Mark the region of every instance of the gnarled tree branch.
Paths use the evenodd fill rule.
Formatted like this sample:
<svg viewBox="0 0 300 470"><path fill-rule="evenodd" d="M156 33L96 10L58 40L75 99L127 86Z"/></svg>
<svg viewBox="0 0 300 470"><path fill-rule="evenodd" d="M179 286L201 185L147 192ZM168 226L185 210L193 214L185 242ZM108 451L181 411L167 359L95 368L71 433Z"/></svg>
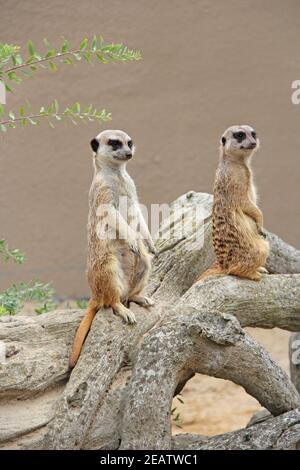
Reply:
<svg viewBox="0 0 300 470"><path fill-rule="evenodd" d="M170 412L172 398L195 373L202 373L231 380L241 385L277 418L270 418L266 427L261 427L266 445L255 436L249 440L249 446L267 445L271 447L290 446L292 440L284 423L290 422L294 433L299 418L290 411L300 406L299 394L287 376L262 348L243 330L243 326L280 327L292 331L300 330L300 316L298 252L268 233L272 248L268 266L271 271L280 275L266 275L260 283L243 280L228 276L209 278L200 285L192 285L195 280L212 262L214 258L211 240L211 218L212 196L190 192L173 203L171 216L162 223L162 231L170 231L170 238L160 238L157 242L158 252L148 290L156 301L156 306L149 311L132 305L139 323L135 326L126 325L108 309L100 311L96 316L77 365L70 375L68 368L68 358L75 331L84 312L71 310L51 312L38 317L12 317L0 319L0 338L6 345L6 364L0 365L0 446L4 448L65 449L169 448L178 446L183 438L171 439ZM227 438L218 435L206 441L208 448L243 448L246 434L244 430ZM191 229L182 235L180 224L182 214L177 207L181 204ZM194 223L195 208L201 206L202 220ZM283 430L284 439L270 436L274 428ZM196 439L192 435L186 446L194 445Z"/></svg>

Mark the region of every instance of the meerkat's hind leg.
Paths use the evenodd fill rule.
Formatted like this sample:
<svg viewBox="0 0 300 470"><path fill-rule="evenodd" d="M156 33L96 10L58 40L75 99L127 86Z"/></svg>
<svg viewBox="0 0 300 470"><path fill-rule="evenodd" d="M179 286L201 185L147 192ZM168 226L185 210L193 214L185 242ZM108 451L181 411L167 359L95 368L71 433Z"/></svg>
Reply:
<svg viewBox="0 0 300 470"><path fill-rule="evenodd" d="M154 306L155 302L152 299L141 294L137 294L130 297L130 301L135 303L143 307L148 308Z"/></svg>
<svg viewBox="0 0 300 470"><path fill-rule="evenodd" d="M209 276L224 275L226 274L224 270L222 268L216 260L210 267L199 276L195 282L195 284L201 283L203 280Z"/></svg>
<svg viewBox="0 0 300 470"><path fill-rule="evenodd" d="M119 316L127 323L132 324L136 324L136 320L135 315L131 310L126 307L120 302L113 305L112 304L112 308L115 314Z"/></svg>
<svg viewBox="0 0 300 470"><path fill-rule="evenodd" d="M133 302L143 307L148 308L154 305L154 301L151 298L144 296L143 291L148 281L150 272L150 261L148 256L142 256L139 261L135 275L134 283L133 281L134 286L131 290L129 297L129 302Z"/></svg>

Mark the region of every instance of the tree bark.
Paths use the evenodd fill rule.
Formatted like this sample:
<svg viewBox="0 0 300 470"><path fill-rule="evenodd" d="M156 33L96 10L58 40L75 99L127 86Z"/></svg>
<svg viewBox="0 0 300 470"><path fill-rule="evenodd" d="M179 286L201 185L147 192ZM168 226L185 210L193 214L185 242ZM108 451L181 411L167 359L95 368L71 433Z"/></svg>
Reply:
<svg viewBox="0 0 300 470"><path fill-rule="evenodd" d="M296 411L291 411L275 418L266 420L262 423L251 426L244 429L208 438L204 436L190 435L183 434L176 436L172 439L173 449L200 450L295 450L300 440L300 414L298 410Z"/></svg>
<svg viewBox="0 0 300 470"><path fill-rule="evenodd" d="M265 275L260 283L224 276L209 278L199 285L193 285L194 281L214 260L211 237L211 218L212 196L190 192L173 203L170 217L163 222L160 237L156 243L159 253L155 260L148 291L156 302L155 307L148 311L132 304L138 323L134 326L125 324L108 309L101 310L96 316L78 362L71 374L68 369L68 357L76 329L84 312L76 310L55 311L36 317L1 317L0 322L0 339L6 346L6 363L0 365L0 446L4 448L49 449L168 449L200 444L198 437L171 438L171 399L196 372L230 380L242 386L273 415L266 423L258 423L266 439L259 439L254 432L248 446L289 447L297 434L299 417L293 410L300 407L300 397L290 379L270 357L266 351L243 330L246 325L267 328L280 327L294 332L300 329L300 285L299 252L271 234L267 234L272 246L268 267L275 275ZM203 446L207 448L242 448L248 438L245 429L237 432L204 440ZM180 228L181 213L180 205L191 229L182 235ZM201 207L201 219L194 223L195 209ZM165 231L171 233L167 239L162 235ZM285 426L291 422L290 435ZM285 437L281 439L279 428Z"/></svg>
<svg viewBox="0 0 300 470"><path fill-rule="evenodd" d="M300 395L300 332L296 333L293 333L290 338L289 345L290 372L291 378L291 379L299 393Z"/></svg>

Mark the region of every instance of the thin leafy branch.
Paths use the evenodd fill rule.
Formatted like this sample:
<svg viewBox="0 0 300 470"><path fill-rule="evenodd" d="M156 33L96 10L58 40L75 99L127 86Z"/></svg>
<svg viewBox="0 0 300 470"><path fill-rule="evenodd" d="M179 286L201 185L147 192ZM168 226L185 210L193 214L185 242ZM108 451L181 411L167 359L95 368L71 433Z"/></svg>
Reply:
<svg viewBox="0 0 300 470"><path fill-rule="evenodd" d="M0 43L0 71L12 58L13 57L17 55L20 49L20 47L16 45L4 44Z"/></svg>
<svg viewBox="0 0 300 470"><path fill-rule="evenodd" d="M38 281L28 283L14 284L4 291L0 293L0 315L7 314L14 315L21 310L24 305L25 301L30 301L47 302L51 300L54 294L54 291L50 284L44 284Z"/></svg>
<svg viewBox="0 0 300 470"><path fill-rule="evenodd" d="M4 262L12 261L18 264L23 264L25 261L25 255L20 250L13 248L9 248L8 244L7 244L6 240L2 239L0 241L0 255L2 258Z"/></svg>
<svg viewBox="0 0 300 470"><path fill-rule="evenodd" d="M5 132L9 128L15 128L17 124L24 126L28 124L38 125L41 118L47 118L48 122L51 127L54 127L53 120L61 121L64 118L69 118L75 125L79 120L92 121L99 121L106 122L111 120L111 114L104 109L102 110L98 110L91 105L84 108L77 102L61 111L58 101L54 99L48 107L41 106L38 112L26 114L26 107L24 106L20 107L17 115L11 111L9 112L7 117L0 121L0 130ZM4 114L4 109L0 110L0 119ZM31 106L27 106L31 111Z"/></svg>
<svg viewBox="0 0 300 470"><path fill-rule="evenodd" d="M111 43L105 43L102 37L94 36L92 40L84 38L76 49L70 49L69 42L66 38L58 51L49 44L48 39L44 39L44 43L47 49L43 55L37 52L33 45L32 41L28 41L27 46L28 57L23 59L18 47L5 44L0 44L0 78L5 84L7 91L12 91L7 82L12 81L16 83L20 83L24 77L31 77L33 73L37 71L39 67L46 68L54 72L57 70L57 63L72 65L77 61L84 59L86 62L91 63L93 56L102 63L135 61L141 59L141 52L129 49L121 43L117 44Z"/></svg>

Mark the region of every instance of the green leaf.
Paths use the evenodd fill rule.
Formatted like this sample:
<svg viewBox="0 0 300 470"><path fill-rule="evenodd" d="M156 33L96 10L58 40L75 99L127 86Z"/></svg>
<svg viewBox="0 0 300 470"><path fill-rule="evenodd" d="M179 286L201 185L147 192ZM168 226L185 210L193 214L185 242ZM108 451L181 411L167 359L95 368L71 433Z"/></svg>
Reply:
<svg viewBox="0 0 300 470"><path fill-rule="evenodd" d="M59 111L59 105L57 99L55 99L53 103L54 105L54 109L57 114Z"/></svg>
<svg viewBox="0 0 300 470"><path fill-rule="evenodd" d="M2 132L6 132L7 129L5 125L4 124L0 124L0 129Z"/></svg>
<svg viewBox="0 0 300 470"><path fill-rule="evenodd" d="M21 54L17 54L15 55L14 55L10 58L12 58L12 62L14 66L21 65L22 63L22 59L20 55Z"/></svg>
<svg viewBox="0 0 300 470"><path fill-rule="evenodd" d="M6 91L11 92L9 93L13 93L13 91L6 83L5 86Z"/></svg>
<svg viewBox="0 0 300 470"><path fill-rule="evenodd" d="M57 67L55 63L51 61L49 63L49 67L51 71L55 72L57 71Z"/></svg>
<svg viewBox="0 0 300 470"><path fill-rule="evenodd" d="M89 63L90 63L91 59L91 52L85 52L84 55L85 60Z"/></svg>
<svg viewBox="0 0 300 470"><path fill-rule="evenodd" d="M5 109L4 105L0 104L0 118L4 115Z"/></svg>
<svg viewBox="0 0 300 470"><path fill-rule="evenodd" d="M99 60L104 63L107 64L108 62L103 55L98 52L97 51L96 55Z"/></svg>
<svg viewBox="0 0 300 470"><path fill-rule="evenodd" d="M19 110L19 114L22 118L25 114L25 112L24 107L20 107Z"/></svg>
<svg viewBox="0 0 300 470"><path fill-rule="evenodd" d="M45 58L46 59L53 57L55 54L55 49L51 49L46 53Z"/></svg>
<svg viewBox="0 0 300 470"><path fill-rule="evenodd" d="M35 52L34 50L32 41L30 41L32 40L28 41L27 46L28 52L30 57L34 57L35 56Z"/></svg>
<svg viewBox="0 0 300 470"><path fill-rule="evenodd" d="M97 49L97 36L94 35L92 42L92 46L91 47L92 51L94 51L94 53Z"/></svg>
<svg viewBox="0 0 300 470"><path fill-rule="evenodd" d="M73 108L71 108L74 113L79 114L80 112L80 104L81 103L77 102L71 107Z"/></svg>
<svg viewBox="0 0 300 470"><path fill-rule="evenodd" d="M89 106L85 108L83 112L85 113L83 114L87 114L91 113L92 109L92 104L90 105Z"/></svg>
<svg viewBox="0 0 300 470"><path fill-rule="evenodd" d="M64 39L61 49L61 53L66 53L68 51L69 47L69 42L65 39Z"/></svg>
<svg viewBox="0 0 300 470"><path fill-rule="evenodd" d="M72 59L68 57L69 58L64 59L63 62L64 63L69 65L73 65L73 63Z"/></svg>
<svg viewBox="0 0 300 470"><path fill-rule="evenodd" d="M82 42L80 44L79 49L82 51L86 49L88 42L88 38L84 38Z"/></svg>
<svg viewBox="0 0 300 470"><path fill-rule="evenodd" d="M81 309L85 309L87 307L88 301L86 300L77 300L76 303L77 307Z"/></svg>
<svg viewBox="0 0 300 470"><path fill-rule="evenodd" d="M8 78L13 81L13 80L15 81L17 77L16 72L12 71L11 71L7 73Z"/></svg>
<svg viewBox="0 0 300 470"><path fill-rule="evenodd" d="M15 120L15 116L13 112L10 111L8 114L10 119L13 120Z"/></svg>
<svg viewBox="0 0 300 470"><path fill-rule="evenodd" d="M55 303L51 302L46 302L40 307L35 309L35 311L37 314L41 314L46 313L55 309L58 306Z"/></svg>
<svg viewBox="0 0 300 470"><path fill-rule="evenodd" d="M23 61L22 62L22 58L20 54L18 54L14 56L16 61L17 66L18 65L21 65Z"/></svg>
<svg viewBox="0 0 300 470"><path fill-rule="evenodd" d="M54 102L51 102L51 103L48 108L47 111L48 114L53 114L55 110L55 106Z"/></svg>
<svg viewBox="0 0 300 470"><path fill-rule="evenodd" d="M49 49L51 47L49 42L47 38L45 38L44 37L43 42L47 49Z"/></svg>

